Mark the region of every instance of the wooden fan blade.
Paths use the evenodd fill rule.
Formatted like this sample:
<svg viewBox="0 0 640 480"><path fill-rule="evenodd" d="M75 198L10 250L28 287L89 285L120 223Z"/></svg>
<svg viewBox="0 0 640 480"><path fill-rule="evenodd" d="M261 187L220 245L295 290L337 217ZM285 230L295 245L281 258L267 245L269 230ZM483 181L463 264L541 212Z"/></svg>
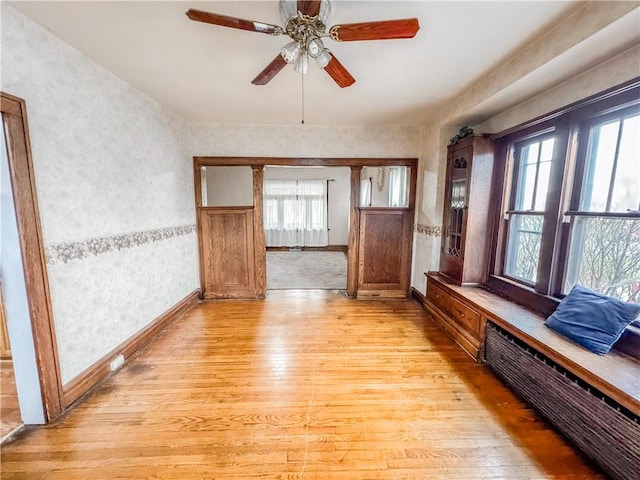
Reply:
<svg viewBox="0 0 640 480"><path fill-rule="evenodd" d="M410 19L403 19L382 21L357 23L338 25L333 26L330 31L331 38L338 41L352 41L371 40L413 38L419 29L419 23L415 17Z"/></svg>
<svg viewBox="0 0 640 480"><path fill-rule="evenodd" d="M189 9L186 13L187 17L192 20L221 26L273 35L278 35L282 33L282 28L278 26L224 15L202 11L195 9Z"/></svg>
<svg viewBox="0 0 640 480"><path fill-rule="evenodd" d="M287 64L281 55L279 54L269 65L253 79L251 83L255 85L265 85L278 73L284 68Z"/></svg>
<svg viewBox="0 0 640 480"><path fill-rule="evenodd" d="M329 62L324 68L324 69L334 80L341 88L347 87L355 83L355 80L347 70L337 59L332 53L332 58Z"/></svg>
<svg viewBox="0 0 640 480"><path fill-rule="evenodd" d="M321 0L314 0L310 1L302 0L297 0L297 7L298 11L307 16L313 17L319 15L320 10Z"/></svg>

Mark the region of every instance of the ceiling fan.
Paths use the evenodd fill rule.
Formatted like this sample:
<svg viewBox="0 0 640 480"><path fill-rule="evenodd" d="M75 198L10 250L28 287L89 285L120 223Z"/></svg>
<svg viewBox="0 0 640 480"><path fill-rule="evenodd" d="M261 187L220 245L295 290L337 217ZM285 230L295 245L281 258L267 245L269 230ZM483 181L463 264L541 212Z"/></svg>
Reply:
<svg viewBox="0 0 640 480"><path fill-rule="evenodd" d="M342 88L352 85L356 81L345 67L340 63L332 52L324 46L322 38L330 38L335 41L354 41L411 38L415 36L419 28L418 20L414 18L334 25L326 31L331 8L330 0L280 0L279 5L280 14L284 22L285 27L193 9L189 9L186 14L190 20L277 36L284 34L292 39L266 68L253 79L252 83L256 85L265 85L288 64L292 64L295 71L304 74L308 71L309 57L313 58L333 79Z"/></svg>

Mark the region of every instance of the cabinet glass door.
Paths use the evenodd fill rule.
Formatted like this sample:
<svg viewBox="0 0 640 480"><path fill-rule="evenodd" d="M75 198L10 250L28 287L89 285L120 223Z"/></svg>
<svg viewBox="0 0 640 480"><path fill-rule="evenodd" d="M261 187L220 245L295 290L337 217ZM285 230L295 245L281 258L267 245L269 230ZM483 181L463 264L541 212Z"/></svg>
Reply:
<svg viewBox="0 0 640 480"><path fill-rule="evenodd" d="M452 159L450 182L450 190L449 201L445 207L447 210L447 219L445 243L445 253L457 257L461 256L463 226L463 216L466 205L467 189L467 160L463 157Z"/></svg>

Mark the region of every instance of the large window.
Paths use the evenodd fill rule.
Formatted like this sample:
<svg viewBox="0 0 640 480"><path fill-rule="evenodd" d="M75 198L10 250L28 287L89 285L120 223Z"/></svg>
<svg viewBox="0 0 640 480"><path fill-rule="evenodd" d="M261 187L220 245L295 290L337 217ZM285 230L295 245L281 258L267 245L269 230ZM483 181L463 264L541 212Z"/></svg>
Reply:
<svg viewBox="0 0 640 480"><path fill-rule="evenodd" d="M266 246L328 246L326 180L264 180L264 221Z"/></svg>
<svg viewBox="0 0 640 480"><path fill-rule="evenodd" d="M566 294L574 284L578 283L607 295L636 303L640 302L640 114L639 108L630 108L601 119L595 119L584 126L584 158L574 188L579 194L573 200L570 210L565 213L571 226L567 270L562 292Z"/></svg>
<svg viewBox="0 0 640 480"><path fill-rule="evenodd" d="M509 223L507 256L505 262L505 275L519 280L532 286L536 283L541 247L542 230L555 141L555 136L543 136L516 145L515 152L515 186L511 200L511 207L508 213Z"/></svg>
<svg viewBox="0 0 640 480"><path fill-rule="evenodd" d="M640 100L637 85L617 95L609 95L598 101L589 102L566 113L503 137L500 151L506 164L499 233L494 250L496 260L489 283L513 297L542 298L561 298L577 283L609 296L632 302L640 302Z"/></svg>

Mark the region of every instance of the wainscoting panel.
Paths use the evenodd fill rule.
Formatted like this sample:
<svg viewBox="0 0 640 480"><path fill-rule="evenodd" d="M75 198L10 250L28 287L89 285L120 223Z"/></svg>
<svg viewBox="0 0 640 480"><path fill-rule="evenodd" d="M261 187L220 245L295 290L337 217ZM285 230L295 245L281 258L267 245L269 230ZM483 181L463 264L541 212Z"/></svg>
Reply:
<svg viewBox="0 0 640 480"><path fill-rule="evenodd" d="M361 209L358 281L358 296L408 296L412 230L412 211L401 209L368 209Z"/></svg>
<svg viewBox="0 0 640 480"><path fill-rule="evenodd" d="M255 297L256 292L254 252L253 207L230 207L228 208L200 208L200 215L202 254L202 262L204 269L203 295L204 299Z"/></svg>

